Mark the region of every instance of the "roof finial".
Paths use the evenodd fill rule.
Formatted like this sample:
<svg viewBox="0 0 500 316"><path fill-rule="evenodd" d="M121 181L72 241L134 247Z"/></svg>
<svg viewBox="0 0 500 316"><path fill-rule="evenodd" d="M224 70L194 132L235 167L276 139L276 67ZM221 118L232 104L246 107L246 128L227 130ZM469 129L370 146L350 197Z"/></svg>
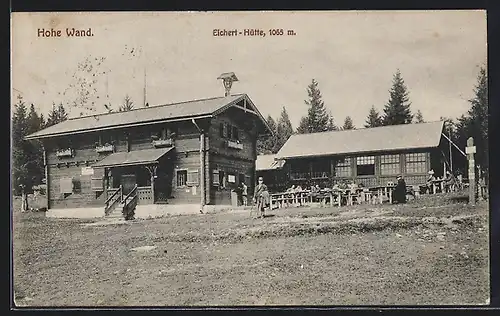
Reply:
<svg viewBox="0 0 500 316"><path fill-rule="evenodd" d="M230 95L230 90L234 81L238 81L238 79L234 73L235 72L227 72L229 73L224 73L220 75L217 79L222 79L225 90L225 95L226 97Z"/></svg>

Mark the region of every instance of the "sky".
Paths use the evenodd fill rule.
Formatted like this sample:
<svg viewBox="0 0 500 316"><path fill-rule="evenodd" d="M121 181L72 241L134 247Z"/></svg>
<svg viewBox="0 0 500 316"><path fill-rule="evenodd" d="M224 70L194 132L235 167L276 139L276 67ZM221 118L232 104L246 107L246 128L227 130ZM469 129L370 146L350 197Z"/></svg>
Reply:
<svg viewBox="0 0 500 316"><path fill-rule="evenodd" d="M297 12L112 12L11 13L11 71L14 103L18 94L46 115L54 103L75 101L77 90L72 88L73 76L82 77L83 72L77 72L78 64L88 58L105 58L96 75L95 93L90 94L98 112L104 111L103 100L109 101L116 109L128 94L138 108L143 105L144 75L146 71L146 99L150 106L225 95L224 89L217 77L223 72L234 72L240 81L233 83L231 93L247 93L262 114L278 117L283 106L287 109L293 126L297 127L301 116L307 114L307 87L313 78L318 82L325 104L339 126L347 115L351 116L356 127L362 127L372 104L381 112L389 97L393 74L399 69L408 88L412 111L420 110L426 121L439 120L441 116L456 118L467 111L480 68L487 60L486 11L303 11ZM239 30L260 28L267 36L213 36L213 29ZM92 37L66 37L66 28L91 29ZM38 29L61 31L62 37L38 37ZM294 30L295 36L270 36L270 29ZM69 108L71 116L79 116L81 109Z"/></svg>

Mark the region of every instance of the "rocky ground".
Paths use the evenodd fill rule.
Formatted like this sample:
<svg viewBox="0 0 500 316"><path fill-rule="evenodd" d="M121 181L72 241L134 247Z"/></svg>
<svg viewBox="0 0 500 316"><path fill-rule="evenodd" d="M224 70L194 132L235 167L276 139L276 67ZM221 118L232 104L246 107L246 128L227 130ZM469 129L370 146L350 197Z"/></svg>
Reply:
<svg viewBox="0 0 500 316"><path fill-rule="evenodd" d="M87 225L99 221L49 219L39 212L14 212L14 287L17 306L153 306L198 305L425 305L486 304L489 297L489 243L487 202L483 201L474 207L465 204L464 197L456 195L438 195L422 197L405 205L369 205L350 207L298 208L274 210L264 219L252 219L247 211L179 216L104 225Z"/></svg>

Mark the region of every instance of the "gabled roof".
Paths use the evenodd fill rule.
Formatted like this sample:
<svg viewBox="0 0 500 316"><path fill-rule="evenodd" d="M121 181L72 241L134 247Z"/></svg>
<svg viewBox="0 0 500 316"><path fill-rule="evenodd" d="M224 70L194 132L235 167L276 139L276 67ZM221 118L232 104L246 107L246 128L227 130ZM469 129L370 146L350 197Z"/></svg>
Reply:
<svg viewBox="0 0 500 316"><path fill-rule="evenodd" d="M291 158L321 156L375 152L395 151L409 149L414 149L433 148L439 146L443 125L442 121L433 122L414 124L407 124L352 130L338 131L292 135L277 154L277 158Z"/></svg>
<svg viewBox="0 0 500 316"><path fill-rule="evenodd" d="M285 160L276 160L276 155L274 154L269 154L267 155L258 155L256 161L256 171L273 170L284 168L283 167L285 163Z"/></svg>
<svg viewBox="0 0 500 316"><path fill-rule="evenodd" d="M270 129L266 121L250 99L246 94L237 94L224 97L217 97L163 105L153 106L122 112L116 112L72 118L34 133L25 137L27 140L32 139L45 138L63 135L89 132L93 131L126 127L164 122L179 121L199 118L210 117L217 114L234 105L245 98L269 132Z"/></svg>

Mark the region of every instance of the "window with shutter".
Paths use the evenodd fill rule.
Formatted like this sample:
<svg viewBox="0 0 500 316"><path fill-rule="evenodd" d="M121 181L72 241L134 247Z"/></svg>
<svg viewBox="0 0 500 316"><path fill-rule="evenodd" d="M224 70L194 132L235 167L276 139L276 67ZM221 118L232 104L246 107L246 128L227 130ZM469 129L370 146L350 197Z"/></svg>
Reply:
<svg viewBox="0 0 500 316"><path fill-rule="evenodd" d="M61 194L72 193L73 191L73 183L72 178L61 178L60 181L60 192Z"/></svg>
<svg viewBox="0 0 500 316"><path fill-rule="evenodd" d="M218 186L219 184L219 171L218 169L214 169L213 172L213 179L212 181L213 185Z"/></svg>
<svg viewBox="0 0 500 316"><path fill-rule="evenodd" d="M102 177L95 177L91 178L91 187L92 191L103 191L104 187L104 182Z"/></svg>
<svg viewBox="0 0 500 316"><path fill-rule="evenodd" d="M187 178L187 170L177 170L176 173L176 186L178 187L182 187L186 186Z"/></svg>
<svg viewBox="0 0 500 316"><path fill-rule="evenodd" d="M199 173L197 169L192 169L194 170L188 170L187 177L187 185L199 185Z"/></svg>
<svg viewBox="0 0 500 316"><path fill-rule="evenodd" d="M230 139L232 139L232 129L231 125L226 123L226 137Z"/></svg>
<svg viewBox="0 0 500 316"><path fill-rule="evenodd" d="M219 134L222 139L224 136L224 123L220 123L219 130Z"/></svg>
<svg viewBox="0 0 500 316"><path fill-rule="evenodd" d="M233 127L233 137L235 140L239 140L239 132L237 127Z"/></svg>
<svg viewBox="0 0 500 316"><path fill-rule="evenodd" d="M219 185L222 189L223 188L226 186L226 182L225 175L224 171L220 170L219 173Z"/></svg>

